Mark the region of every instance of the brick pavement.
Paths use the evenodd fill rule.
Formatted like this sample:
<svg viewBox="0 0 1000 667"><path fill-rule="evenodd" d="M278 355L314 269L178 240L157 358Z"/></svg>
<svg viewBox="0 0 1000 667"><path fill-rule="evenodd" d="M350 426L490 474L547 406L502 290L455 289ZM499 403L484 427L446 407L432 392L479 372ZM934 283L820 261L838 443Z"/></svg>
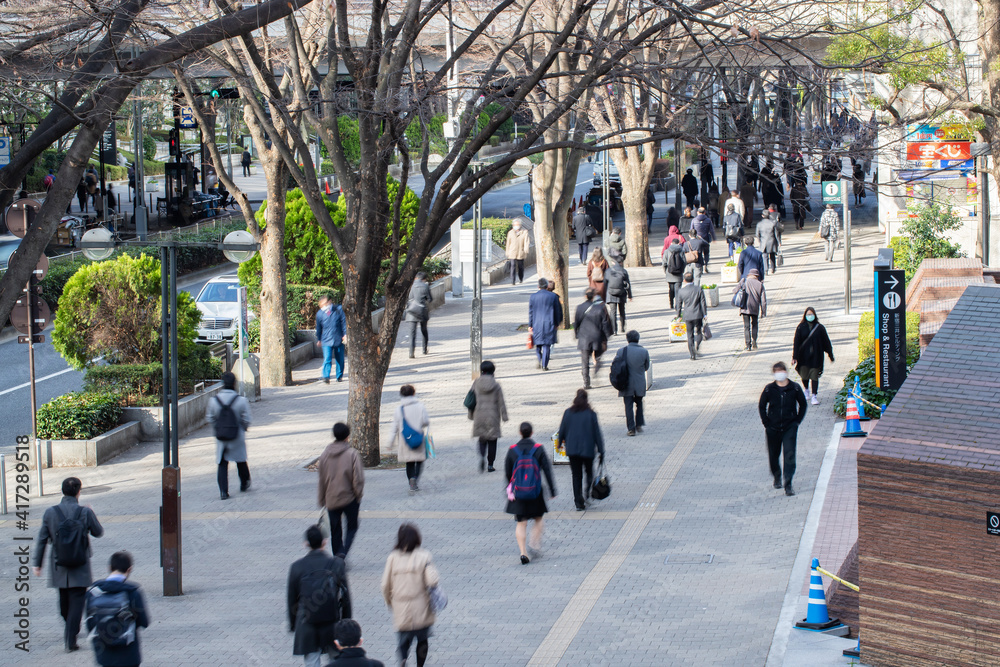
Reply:
<svg viewBox="0 0 1000 667"><path fill-rule="evenodd" d="M504 515L501 476L476 473L471 427L460 405L469 384L468 335L469 300L450 300L431 320L431 356L408 360L403 335L383 393L383 427L388 430L399 384L413 381L430 414L440 457L428 463L420 494L408 496L402 470L369 470L360 531L348 565L355 605L370 654L390 664L394 645L390 619L378 592L382 567L401 519L417 520L452 601L436 626L428 663L434 665L764 664L833 418L830 406L840 378L852 364L856 322L833 315L843 305L840 265L823 264L814 225L807 231L785 233L786 267L766 280L770 306L756 354L742 352L742 322L728 305L728 288L710 317L717 338L702 345L703 359L691 363L684 345L667 342L666 288L660 267L631 270L636 298L629 306L630 326L639 330L652 355L656 380L647 400L647 432L634 438L625 437L621 404L603 373L591 395L604 429L614 493L587 513L573 513L568 468L557 468L558 498L551 502L543 559L520 566L511 521ZM99 469L48 471L49 487L71 473L84 479L84 497L106 524L106 537L94 541L96 571L114 550L127 547L136 557L134 576L149 596L153 625L143 634L145 665L295 665L283 605L287 565L303 554L301 533L315 514L315 474L304 469L328 441L329 426L346 413L346 385L318 385L319 361L294 372L295 386L264 391L248 441L254 488L225 503L218 500L211 434L205 427L182 442L184 597L162 598L157 521L161 455L157 443L144 444ZM579 360L569 332L563 332L548 374L535 371L533 354L524 349L526 311L533 275L522 286L495 286L484 292L484 357L496 362L512 421L505 426L503 443L513 442L517 421L533 421L539 440L547 440L580 382ZM756 402L774 359L790 360L791 333L805 305L815 305L833 338L838 360L829 366L820 393L826 407L811 410L801 431L795 499L771 489ZM8 638L2 649L14 664L93 664L89 651L63 656L55 593L35 583L32 595L32 655L14 655ZM571 258L571 312L585 284L583 269ZM52 494L33 502L33 534L42 509L59 499ZM1 617L11 619L12 590L3 588ZM878 244L875 230L860 230L861 247ZM14 561L5 549L2 578L9 583ZM0 538L11 539L10 518L0 521ZM652 245L657 258L664 230L660 222ZM582 599L591 610L573 618ZM718 260L706 282L718 280ZM713 255L726 254L718 242Z"/></svg>

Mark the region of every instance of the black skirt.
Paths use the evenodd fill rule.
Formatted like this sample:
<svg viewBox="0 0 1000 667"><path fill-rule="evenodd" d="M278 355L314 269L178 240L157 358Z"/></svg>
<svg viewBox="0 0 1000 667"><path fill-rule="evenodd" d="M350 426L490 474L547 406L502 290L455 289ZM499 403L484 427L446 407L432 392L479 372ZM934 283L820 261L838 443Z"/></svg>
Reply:
<svg viewBox="0 0 1000 667"><path fill-rule="evenodd" d="M506 507L506 513L515 515L515 519L521 521L540 517L547 513L547 506L544 498L544 494L540 494L537 498L531 499L522 499L508 500Z"/></svg>

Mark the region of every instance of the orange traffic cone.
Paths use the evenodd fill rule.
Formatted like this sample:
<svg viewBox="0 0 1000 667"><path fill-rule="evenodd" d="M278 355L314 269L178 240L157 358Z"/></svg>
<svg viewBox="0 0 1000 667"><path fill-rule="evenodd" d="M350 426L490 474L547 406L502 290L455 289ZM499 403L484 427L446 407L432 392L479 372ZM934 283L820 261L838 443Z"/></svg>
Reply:
<svg viewBox="0 0 1000 667"><path fill-rule="evenodd" d="M332 195L332 193L330 185L329 180L326 180L324 184L325 186L325 194L329 196L330 195Z"/></svg>
<svg viewBox="0 0 1000 667"><path fill-rule="evenodd" d="M845 429L842 433L842 437L867 437L867 432L861 430L858 410L856 401L853 394L849 393L847 401Z"/></svg>

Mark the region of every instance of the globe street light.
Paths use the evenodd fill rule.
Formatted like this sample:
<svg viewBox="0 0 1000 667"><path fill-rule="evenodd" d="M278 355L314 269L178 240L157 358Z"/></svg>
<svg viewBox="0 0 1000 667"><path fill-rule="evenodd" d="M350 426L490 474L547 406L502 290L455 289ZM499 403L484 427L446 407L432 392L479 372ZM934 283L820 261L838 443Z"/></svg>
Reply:
<svg viewBox="0 0 1000 667"><path fill-rule="evenodd" d="M85 257L93 261L102 261L111 257L115 250L116 245L114 241L112 232L103 227L97 227L84 233L79 244Z"/></svg>

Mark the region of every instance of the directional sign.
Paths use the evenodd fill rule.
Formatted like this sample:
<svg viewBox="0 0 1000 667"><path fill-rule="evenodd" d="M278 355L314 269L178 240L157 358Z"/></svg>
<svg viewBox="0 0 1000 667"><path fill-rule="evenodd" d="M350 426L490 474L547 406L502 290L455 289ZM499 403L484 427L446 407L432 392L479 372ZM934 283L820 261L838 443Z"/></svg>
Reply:
<svg viewBox="0 0 1000 667"><path fill-rule="evenodd" d="M875 343L876 381L879 388L898 389L906 378L906 353L905 271L899 270L883 270L875 272Z"/></svg>
<svg viewBox="0 0 1000 667"><path fill-rule="evenodd" d="M1000 536L1000 514L993 512L987 512L987 533L990 535Z"/></svg>
<svg viewBox="0 0 1000 667"><path fill-rule="evenodd" d="M195 119L192 107L188 105L179 105L179 126L183 129L193 129L197 127L197 123Z"/></svg>
<svg viewBox="0 0 1000 667"><path fill-rule="evenodd" d="M842 196L841 193L841 189L842 185L840 181L827 181L822 183L823 199L823 204L840 204Z"/></svg>
<svg viewBox="0 0 1000 667"><path fill-rule="evenodd" d="M118 161L117 152L117 142L116 125L113 120L110 125L105 131L102 136L100 144L100 152L101 160L108 164L117 165Z"/></svg>
<svg viewBox="0 0 1000 667"><path fill-rule="evenodd" d="M0 167L5 166L10 163L10 138L5 136L0 136Z"/></svg>

